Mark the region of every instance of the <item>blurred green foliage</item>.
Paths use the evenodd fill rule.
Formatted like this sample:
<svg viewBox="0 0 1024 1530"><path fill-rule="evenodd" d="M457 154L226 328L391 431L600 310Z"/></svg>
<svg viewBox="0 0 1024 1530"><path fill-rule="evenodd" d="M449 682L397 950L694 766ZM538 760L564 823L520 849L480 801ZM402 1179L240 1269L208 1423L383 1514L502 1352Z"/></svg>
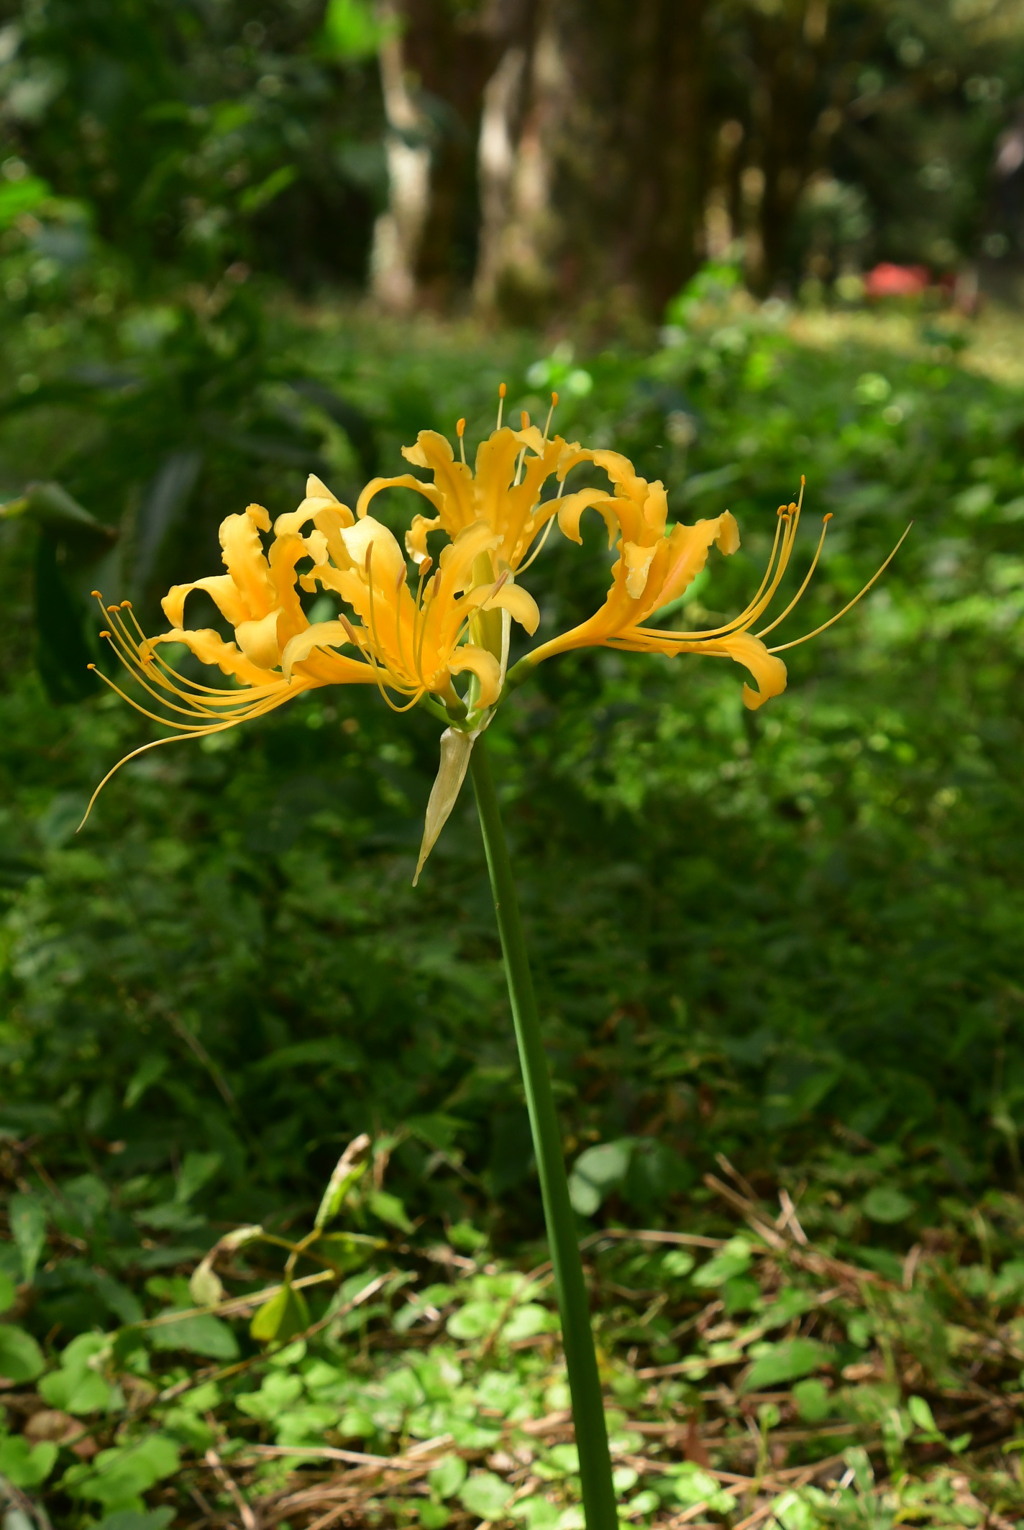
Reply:
<svg viewBox="0 0 1024 1530"><path fill-rule="evenodd" d="M1022 743L1011 683L1020 659L1022 489L1017 453L1024 416L1018 396L963 370L940 335L907 354L831 354L793 341L781 313L750 312L706 282L683 301L653 353L543 354L528 336L491 345L434 331L367 334L351 316L305 329L273 308L247 348L229 350L233 305L201 322L186 310L140 364L134 337L142 308L127 308L105 364L138 369L125 387L76 392L64 358L91 345L89 316L12 330L9 353L33 389L18 388L0 424L0 449L11 481L52 441L47 465L116 536L120 572L107 593L151 596L167 579L215 568L214 524L257 492L277 512L297 501L307 465L351 496L372 459L388 465L417 429L468 414L474 431L501 369L516 407L541 408L546 387L569 376L560 428L629 453L687 519L730 503L744 532L744 551L703 576L680 616L700 624L741 605L760 576L779 504L808 476L808 513L835 511L820 572L779 638L811 630L855 595L912 517L916 526L877 591L812 646L792 653L788 696L754 716L740 706L738 673L714 666L590 653L549 665L507 708L495 736L571 1143L634 1142L608 1194L657 1219L718 1150L777 1165L814 1150L825 1126L902 1147L937 1187L1016 1171L1024 1076L1011 1041L1018 1003L1011 934L1022 916L1011 870L1020 811L1012 771ZM321 691L250 729L152 755L112 783L80 838L73 834L90 789L124 750L154 735L113 697L56 705L28 668L34 641L56 696L77 690L95 624L50 625L54 566L68 587L96 575L65 529L32 531L26 509L5 518L9 688L4 702L7 1127L84 1169L118 1177L159 1172L188 1147L217 1155L225 1215L251 1221L321 1182L341 1141L362 1129L400 1133L391 1174L421 1209L494 1220L504 1236L534 1224L526 1136L475 827L464 803L436 850L426 897L407 884L437 750L436 725L417 713L398 724L374 696ZM584 552L553 541L535 570L547 621L561 625L599 596L608 561L594 526ZM133 475L147 462L179 463L191 451L187 497L167 543L143 557L154 491ZM294 434L283 447L260 412L287 397ZM344 400L355 426L339 427L319 400ZM30 568L42 557L34 617ZM294 386L299 354L311 395Z"/></svg>
<svg viewBox="0 0 1024 1530"><path fill-rule="evenodd" d="M272 7L176 0L39 0L21 7L0 33L0 100L7 151L5 196L25 186L19 166L31 162L35 185L51 184L77 214L44 238L39 258L62 267L84 261L90 236L103 239L138 285L158 297L169 270L186 269L199 279L221 273L231 262L252 261L300 284L320 280L359 282L364 270L373 208L386 194L381 111L372 60L378 35L369 7L357 0L329 6L310 0Z"/></svg>

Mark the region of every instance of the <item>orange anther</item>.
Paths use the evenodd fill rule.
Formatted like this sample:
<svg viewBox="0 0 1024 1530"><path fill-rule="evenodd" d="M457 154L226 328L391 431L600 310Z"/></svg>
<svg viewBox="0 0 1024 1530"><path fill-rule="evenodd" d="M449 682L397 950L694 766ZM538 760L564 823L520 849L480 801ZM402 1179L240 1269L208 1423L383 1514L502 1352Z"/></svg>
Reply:
<svg viewBox="0 0 1024 1530"><path fill-rule="evenodd" d="M530 424L530 417L528 412L524 410L521 413L521 429L526 430Z"/></svg>
<svg viewBox="0 0 1024 1530"><path fill-rule="evenodd" d="M113 615L117 614L118 609L119 609L117 605L111 605L106 607L107 613Z"/></svg>
<svg viewBox="0 0 1024 1530"><path fill-rule="evenodd" d="M823 523L829 522L833 518L834 512L829 512L823 515Z"/></svg>
<svg viewBox="0 0 1024 1530"><path fill-rule="evenodd" d="M89 663L86 667L88 671L95 671L97 666L93 663Z"/></svg>
<svg viewBox="0 0 1024 1530"><path fill-rule="evenodd" d="M551 396L551 403L553 408L557 407L559 400L559 396L557 391L552 391Z"/></svg>
<svg viewBox="0 0 1024 1530"><path fill-rule="evenodd" d="M503 382L499 384L498 390L499 398L504 399L507 393L507 385Z"/></svg>
<svg viewBox="0 0 1024 1530"><path fill-rule="evenodd" d="M458 437L461 439L464 435L466 427L466 418L460 418L456 423L456 432Z"/></svg>
<svg viewBox="0 0 1024 1530"><path fill-rule="evenodd" d="M121 609L131 609L131 601L127 599L121 602Z"/></svg>
<svg viewBox="0 0 1024 1530"><path fill-rule="evenodd" d="M98 636L102 639L110 639L111 633L107 630L101 630Z"/></svg>
<svg viewBox="0 0 1024 1530"><path fill-rule="evenodd" d="M90 595L94 598L102 598L100 591L95 589L90 592Z"/></svg>

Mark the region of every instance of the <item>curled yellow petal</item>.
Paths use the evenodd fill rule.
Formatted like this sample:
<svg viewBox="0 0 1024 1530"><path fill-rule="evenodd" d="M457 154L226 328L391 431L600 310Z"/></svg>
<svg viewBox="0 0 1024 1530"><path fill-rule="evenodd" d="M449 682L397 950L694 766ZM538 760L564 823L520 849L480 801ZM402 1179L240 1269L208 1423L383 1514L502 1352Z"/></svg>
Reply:
<svg viewBox="0 0 1024 1530"><path fill-rule="evenodd" d="M475 608L504 610L531 635L536 631L540 620L540 612L534 597L522 586L507 582L498 589L484 587L473 590L466 595L464 603L467 609Z"/></svg>
<svg viewBox="0 0 1024 1530"><path fill-rule="evenodd" d="M275 609L262 618L238 624L235 629L237 643L247 658L262 669L274 669L280 661L280 645L278 639L278 625L281 613Z"/></svg>
<svg viewBox="0 0 1024 1530"><path fill-rule="evenodd" d="M309 625L305 630L289 640L282 651L281 668L286 676L291 674L295 665L305 660L317 648L333 648L351 645L353 638L353 626L334 619Z"/></svg>
<svg viewBox="0 0 1024 1530"><path fill-rule="evenodd" d="M447 668L450 673L463 673L468 671L475 675L479 686L479 693L475 705L479 710L493 706L501 695L502 677L501 663L495 655L472 644L465 644L457 649L448 662Z"/></svg>

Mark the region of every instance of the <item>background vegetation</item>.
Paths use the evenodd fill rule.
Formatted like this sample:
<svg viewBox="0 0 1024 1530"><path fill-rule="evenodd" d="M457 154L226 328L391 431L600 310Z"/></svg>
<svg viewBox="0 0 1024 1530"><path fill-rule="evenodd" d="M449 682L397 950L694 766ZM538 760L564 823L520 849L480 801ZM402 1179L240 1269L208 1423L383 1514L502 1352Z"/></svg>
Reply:
<svg viewBox="0 0 1024 1530"><path fill-rule="evenodd" d="M733 667L592 653L554 662L510 702L493 730L595 1295L622 1502L630 1523L877 1527L1021 1524L1024 1060L1020 1046L1021 645L1024 400L1016 310L1024 14L1012 3L588 5L356 4L28 0L4 6L0 42L2 709L0 732L0 1154L9 1238L0 1248L0 1483L8 1530L511 1523L575 1530L574 1467L527 1132L473 807L458 807L416 892L409 885L438 739L426 714L396 720L375 696L318 691L250 728L148 756L119 776L76 836L90 790L119 756L154 734L85 670L101 657L89 589L131 597L152 620L168 583L217 568L216 524L249 500L291 509L314 470L346 500L424 427L487 433L499 379L515 408L541 409L556 387L563 433L629 453L684 519L733 508L745 549L694 584L684 613L696 623L735 609L763 567L776 509L806 473L810 517L834 511L823 568L785 636L809 631L852 597L913 518L913 532L871 599L792 660L789 692L759 714L744 712ZM608 562L596 535L584 554L552 540L535 572L553 627L599 598ZM919 299L863 307L864 278L880 260L926 265L934 285ZM371 1147L321 1203L339 1155L364 1132Z"/></svg>

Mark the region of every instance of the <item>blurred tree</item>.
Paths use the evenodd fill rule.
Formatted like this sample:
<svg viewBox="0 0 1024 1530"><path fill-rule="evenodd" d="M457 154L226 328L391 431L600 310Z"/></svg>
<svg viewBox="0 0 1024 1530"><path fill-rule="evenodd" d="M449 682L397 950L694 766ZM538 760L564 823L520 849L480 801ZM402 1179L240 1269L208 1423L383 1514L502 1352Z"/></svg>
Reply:
<svg viewBox="0 0 1024 1530"><path fill-rule="evenodd" d="M166 266L209 279L238 259L278 272L293 282L362 280L374 202L385 190L379 95L371 66L377 32L361 37L326 25L322 0L297 0L287 7L250 4L245 0L33 0L7 6L0 50L0 124L9 149L60 192L90 208L100 235L126 259L139 285L157 285Z"/></svg>
<svg viewBox="0 0 1024 1530"><path fill-rule="evenodd" d="M388 206L376 223L372 265L373 294L391 311L405 311L421 300L443 306L457 285L465 286L472 272L477 241L474 151L478 140L485 86L501 53L503 37L514 23L511 13L522 8L518 0L491 5L471 0L379 0L377 12L381 28L379 59L383 97L387 118Z"/></svg>
<svg viewBox="0 0 1024 1530"><path fill-rule="evenodd" d="M643 306L659 309L691 273L697 260L696 234L700 221L705 139L702 81L706 0L639 0L627 9L613 0L545 0L532 8L521 7L525 24L509 35L502 61L491 81L480 148L483 219L477 293L482 301L528 317L567 293L625 287Z"/></svg>
<svg viewBox="0 0 1024 1530"><path fill-rule="evenodd" d="M1024 88L1024 6L1015 0L789 0L723 0L708 9L709 112L719 135L705 215L705 246L719 257L732 245L757 292L795 287L805 275L827 280L867 259L922 260L941 271L982 252L995 141L1011 104Z"/></svg>
<svg viewBox="0 0 1024 1530"><path fill-rule="evenodd" d="M1024 234L1014 209L1014 124L1024 90L1023 0L428 0L293 0L287 7L234 0L0 0L0 221L14 219L46 186L81 210L77 229L52 235L66 256L89 223L120 257L134 293L159 292L167 276L214 284L230 266L250 266L302 288L364 284L390 309L446 304L470 288L480 309L527 322L583 301L655 315L704 258L740 263L755 292L794 291L808 278L823 284L874 259L923 262L942 272L969 258L1013 259Z"/></svg>

